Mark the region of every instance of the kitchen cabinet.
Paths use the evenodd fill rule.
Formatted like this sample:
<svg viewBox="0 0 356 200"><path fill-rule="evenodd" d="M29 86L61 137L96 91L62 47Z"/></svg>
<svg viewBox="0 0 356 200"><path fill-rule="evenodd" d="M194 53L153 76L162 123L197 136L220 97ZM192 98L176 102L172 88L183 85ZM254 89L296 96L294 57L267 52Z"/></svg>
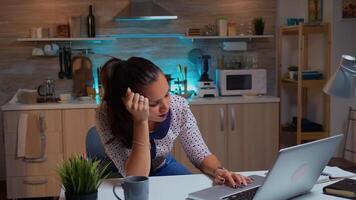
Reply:
<svg viewBox="0 0 356 200"><path fill-rule="evenodd" d="M48 109L7 111L3 111L4 136L5 142L6 175L7 193L7 198L11 199L41 197L58 196L60 191L60 180L56 170L60 163L74 153L81 153L85 152L85 140L87 132L95 123L95 108L88 109ZM43 120L45 125L44 134L45 138L44 143L44 158L34 160L17 157L18 124L20 119L21 114L26 114L40 116L44 116ZM33 144L27 140L27 145Z"/></svg>
<svg viewBox="0 0 356 200"><path fill-rule="evenodd" d="M63 133L64 159L68 158L74 154L82 154L86 152L86 148L85 144L87 132L91 127L95 126L95 109L71 109L62 111L63 117Z"/></svg>
<svg viewBox="0 0 356 200"><path fill-rule="evenodd" d="M60 182L56 172L57 165L63 160L62 145L62 133L60 121L61 121L61 111L57 110L43 110L39 111L34 110L30 111L12 111L3 113L4 128L6 171L7 198L15 199L16 198L38 197L45 196L57 196L60 191ZM45 123L44 136L45 134L45 152L43 158L33 160L17 157L17 136L19 119L21 114L27 114L33 116L43 115Z"/></svg>
<svg viewBox="0 0 356 200"><path fill-rule="evenodd" d="M191 109L197 121L198 126L205 141L212 153L214 153L225 167L233 171L260 170L264 170L270 168L274 161L278 153L279 123L279 103L232 103L230 104L191 105ZM200 172L191 165L184 152L181 148L178 142L173 150L177 160L181 162L195 173Z"/></svg>

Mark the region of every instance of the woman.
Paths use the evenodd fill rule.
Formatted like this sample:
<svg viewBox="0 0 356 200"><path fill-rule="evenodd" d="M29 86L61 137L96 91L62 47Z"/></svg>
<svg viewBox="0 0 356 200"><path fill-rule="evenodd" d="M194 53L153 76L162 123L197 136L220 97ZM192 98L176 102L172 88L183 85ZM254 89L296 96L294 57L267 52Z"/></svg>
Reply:
<svg viewBox="0 0 356 200"><path fill-rule="evenodd" d="M179 139L190 161L205 174L212 176L217 184L225 183L233 187L250 182L249 178L233 173L222 167L216 156L210 152L203 140L194 117L189 108L188 102L182 97L169 93L169 86L163 72L149 60L137 57L133 57L125 61L113 58L104 65L101 76L104 86L104 94L103 101L97 112L97 128L108 155L123 176L139 175L146 176L175 175L191 174L188 169L176 161L170 153L175 139Z"/></svg>

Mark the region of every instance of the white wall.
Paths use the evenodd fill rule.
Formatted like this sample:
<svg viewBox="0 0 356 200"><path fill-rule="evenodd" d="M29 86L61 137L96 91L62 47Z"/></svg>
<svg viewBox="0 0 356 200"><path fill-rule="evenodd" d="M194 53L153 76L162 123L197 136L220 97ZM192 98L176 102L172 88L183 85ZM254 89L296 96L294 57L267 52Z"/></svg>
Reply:
<svg viewBox="0 0 356 200"><path fill-rule="evenodd" d="M331 23L332 29L332 44L331 67L331 72L333 72L337 69L339 60L342 54L349 54L356 57L356 19L352 20L345 20L341 19L342 0L323 0L323 20ZM330 115L331 136L344 131L347 119L349 105L356 108L356 98L350 99L343 99L331 97L331 117ZM307 0L278 0L278 13L276 26L278 27L285 24L286 18L291 17L302 17L307 18ZM356 142L352 142L356 145ZM356 133L356 128L354 132Z"/></svg>
<svg viewBox="0 0 356 200"><path fill-rule="evenodd" d="M308 20L307 7L307 0L278 0L278 15L276 24L278 29L281 26L286 25L287 18L302 18L306 21ZM313 70L317 70L324 71L325 61L326 38L321 35L309 35L309 49L308 53L309 58L321 58L319 59L309 59L308 64ZM298 37L296 36L285 36L282 38L283 50L281 59L282 71L281 73L283 77L287 72L288 74L287 66L298 66ZM281 102L281 124L290 123L293 116L296 116L296 99L297 99L295 90L286 86L281 88ZM306 117L310 120L322 124L324 120L323 105L319 102L322 102L322 93L314 93L312 92L308 94L308 105L307 105L308 112ZM324 22L330 22L331 20L323 16ZM324 4L324 8L330 6ZM328 12L323 12L323 14L330 13ZM275 33L278 33L277 29Z"/></svg>
<svg viewBox="0 0 356 200"><path fill-rule="evenodd" d="M333 38L332 61L332 72L336 71L338 66L339 61L342 54L348 54L356 57L356 19L350 20L345 20L341 19L341 14L342 0L333 0ZM348 99L344 99L332 97L331 100L331 130L332 134L340 133L345 131L345 124L347 120L348 111L349 105L356 109L356 98ZM355 135L356 134L356 130L354 130ZM353 160L356 161L355 157Z"/></svg>

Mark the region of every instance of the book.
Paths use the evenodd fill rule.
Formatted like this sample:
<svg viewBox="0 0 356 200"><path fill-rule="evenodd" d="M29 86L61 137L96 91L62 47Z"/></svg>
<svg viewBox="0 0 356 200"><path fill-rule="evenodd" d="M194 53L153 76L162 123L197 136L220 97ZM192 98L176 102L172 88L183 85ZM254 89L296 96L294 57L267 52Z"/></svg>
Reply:
<svg viewBox="0 0 356 200"><path fill-rule="evenodd" d="M323 190L323 191L325 194L337 196L351 199L355 199L356 197L356 180L346 178L330 185L324 187Z"/></svg>
<svg viewBox="0 0 356 200"><path fill-rule="evenodd" d="M321 183L331 181L329 180L334 180L342 178L345 178L356 177L356 174L348 171L346 171L338 167L334 167L326 166L320 176L317 182L317 183Z"/></svg>

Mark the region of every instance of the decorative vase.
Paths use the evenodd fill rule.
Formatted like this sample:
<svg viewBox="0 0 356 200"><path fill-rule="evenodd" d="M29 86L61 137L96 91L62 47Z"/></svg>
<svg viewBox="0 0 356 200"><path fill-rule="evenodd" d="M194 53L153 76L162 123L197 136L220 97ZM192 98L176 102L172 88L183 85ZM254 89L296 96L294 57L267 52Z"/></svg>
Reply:
<svg viewBox="0 0 356 200"><path fill-rule="evenodd" d="M65 192L65 199L68 200L97 200L97 193L98 193L96 190L95 192L87 194L82 194L78 195L78 194L75 195Z"/></svg>
<svg viewBox="0 0 356 200"><path fill-rule="evenodd" d="M258 35L263 35L264 31L264 27L262 26L255 26L255 34Z"/></svg>

